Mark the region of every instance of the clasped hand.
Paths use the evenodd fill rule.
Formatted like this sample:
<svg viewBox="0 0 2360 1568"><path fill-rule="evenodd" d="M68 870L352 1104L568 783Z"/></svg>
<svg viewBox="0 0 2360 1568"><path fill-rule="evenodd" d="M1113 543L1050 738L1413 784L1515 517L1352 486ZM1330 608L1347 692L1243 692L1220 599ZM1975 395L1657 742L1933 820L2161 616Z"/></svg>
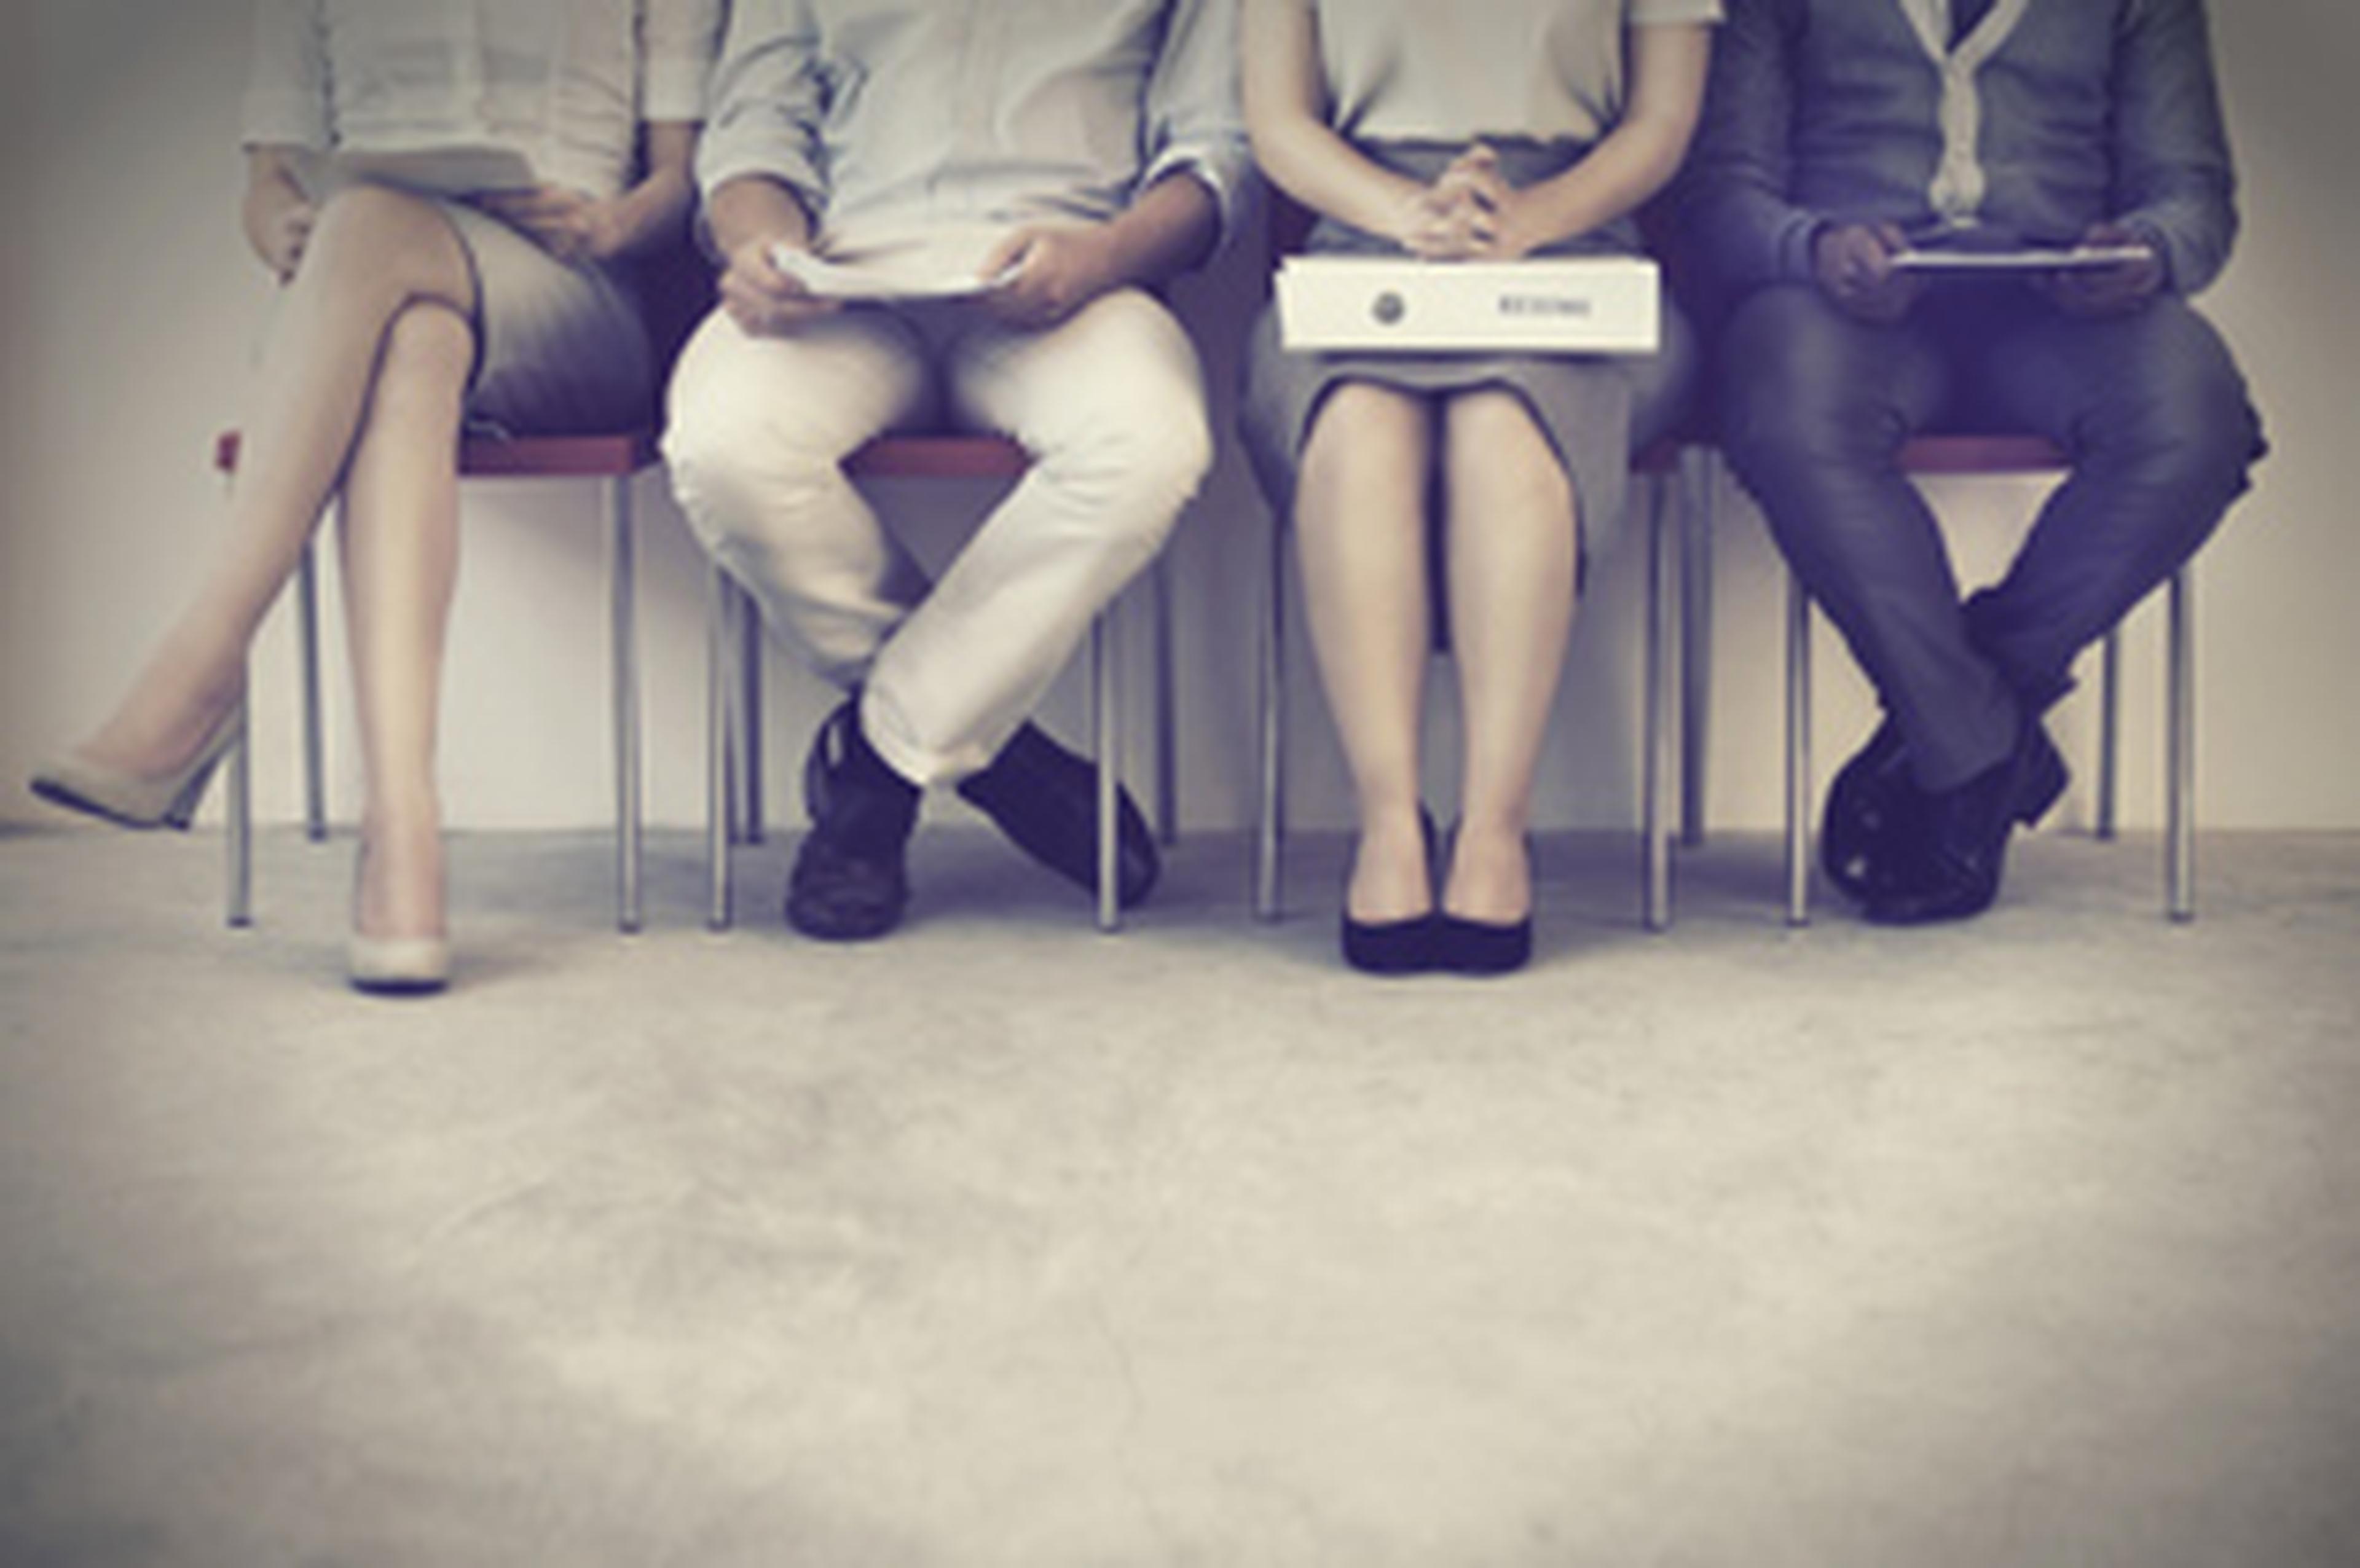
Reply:
<svg viewBox="0 0 2360 1568"><path fill-rule="evenodd" d="M607 260L621 253L625 239L625 224L618 202L600 201L576 190L546 184L524 191L483 192L471 199L473 204L521 232L557 259L571 264Z"/></svg>
<svg viewBox="0 0 2360 1568"><path fill-rule="evenodd" d="M1408 252L1423 259L1439 261L1517 259L1534 250L1538 237L1532 233L1529 200L1500 170L1497 151L1478 141L1453 161L1432 183L1414 190L1404 198L1393 236Z"/></svg>

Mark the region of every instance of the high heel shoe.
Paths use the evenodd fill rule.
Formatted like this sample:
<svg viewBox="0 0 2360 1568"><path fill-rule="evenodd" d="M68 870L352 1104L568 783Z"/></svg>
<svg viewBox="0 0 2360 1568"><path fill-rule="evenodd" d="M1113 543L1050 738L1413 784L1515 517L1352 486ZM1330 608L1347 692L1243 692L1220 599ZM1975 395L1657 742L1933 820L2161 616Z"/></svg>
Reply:
<svg viewBox="0 0 2360 1568"><path fill-rule="evenodd" d="M130 828L188 830L216 768L245 733L245 705L243 700L223 712L188 762L172 773L147 778L68 754L47 763L33 775L29 785L35 794L55 804Z"/></svg>
<svg viewBox="0 0 2360 1568"><path fill-rule="evenodd" d="M1433 940L1435 968L1453 974L1484 976L1505 975L1522 969L1530 962L1535 936L1532 913L1511 922L1484 921L1437 909ZM1529 834L1524 838L1524 853L1529 863L1535 850Z"/></svg>
<svg viewBox="0 0 2360 1568"><path fill-rule="evenodd" d="M1344 912L1340 924L1340 950L1347 965L1364 974L1391 976L1421 973L1436 968L1436 912L1431 909L1420 914L1389 921L1360 921ZM1418 817L1431 878L1438 835L1432 815L1421 805Z"/></svg>
<svg viewBox="0 0 2360 1568"><path fill-rule="evenodd" d="M380 995L422 995L441 991L448 985L451 964L449 942L442 938L372 938L355 932L349 937L347 959L350 985L359 992Z"/></svg>

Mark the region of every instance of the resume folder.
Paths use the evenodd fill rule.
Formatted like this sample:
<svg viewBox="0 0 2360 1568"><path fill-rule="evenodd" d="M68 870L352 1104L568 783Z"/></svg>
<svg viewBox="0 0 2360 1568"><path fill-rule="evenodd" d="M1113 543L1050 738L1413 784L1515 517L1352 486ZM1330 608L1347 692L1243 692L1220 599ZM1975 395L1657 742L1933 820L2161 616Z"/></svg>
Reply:
<svg viewBox="0 0 2360 1568"><path fill-rule="evenodd" d="M1647 354L1658 346L1658 270L1651 260L1619 256L1491 262L1430 263L1395 257L1302 256L1284 259L1275 280L1283 347L1289 351L1334 350L1477 351L1496 349L1594 354Z"/></svg>

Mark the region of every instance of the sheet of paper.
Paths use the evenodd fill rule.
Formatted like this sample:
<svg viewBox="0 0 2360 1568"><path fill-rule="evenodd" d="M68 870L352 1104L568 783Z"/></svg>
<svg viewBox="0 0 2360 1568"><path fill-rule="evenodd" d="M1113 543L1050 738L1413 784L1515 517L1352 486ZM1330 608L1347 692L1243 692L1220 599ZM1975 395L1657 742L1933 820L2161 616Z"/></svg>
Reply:
<svg viewBox="0 0 2360 1568"><path fill-rule="evenodd" d="M826 258L789 245L775 246L771 255L779 268L820 298L856 300L904 300L970 298L998 287L1009 274L987 278L959 267L919 247L905 247Z"/></svg>
<svg viewBox="0 0 2360 1568"><path fill-rule="evenodd" d="M511 148L488 146L456 146L399 152L307 152L298 156L293 171L299 184L316 201L353 184L381 184L428 195L462 196L485 192L533 189L540 181L528 158Z"/></svg>
<svg viewBox="0 0 2360 1568"><path fill-rule="evenodd" d="M1907 249L1896 254L1892 262L1897 270L1931 275L2021 274L2109 268L2152 258L2153 253L2143 245L2060 248L2029 248L1995 251Z"/></svg>

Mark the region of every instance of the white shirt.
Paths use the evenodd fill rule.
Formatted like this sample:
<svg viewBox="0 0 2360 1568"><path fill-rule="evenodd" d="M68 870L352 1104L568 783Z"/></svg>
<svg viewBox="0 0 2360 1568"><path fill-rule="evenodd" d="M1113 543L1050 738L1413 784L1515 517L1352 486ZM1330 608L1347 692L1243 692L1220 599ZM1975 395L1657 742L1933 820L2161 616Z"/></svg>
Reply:
<svg viewBox="0 0 2360 1568"><path fill-rule="evenodd" d="M702 120L707 72L717 43L723 0L257 0L252 65L244 114L245 145L392 152L487 144L519 151L545 181L610 198L630 183L640 122Z"/></svg>
<svg viewBox="0 0 2360 1568"><path fill-rule="evenodd" d="M706 195L739 175L768 175L795 189L832 245L993 228L1054 217L1111 218L1154 180L1183 169L1206 183L1229 219L1250 171L1237 93L1236 0L735 0L697 171Z"/></svg>

